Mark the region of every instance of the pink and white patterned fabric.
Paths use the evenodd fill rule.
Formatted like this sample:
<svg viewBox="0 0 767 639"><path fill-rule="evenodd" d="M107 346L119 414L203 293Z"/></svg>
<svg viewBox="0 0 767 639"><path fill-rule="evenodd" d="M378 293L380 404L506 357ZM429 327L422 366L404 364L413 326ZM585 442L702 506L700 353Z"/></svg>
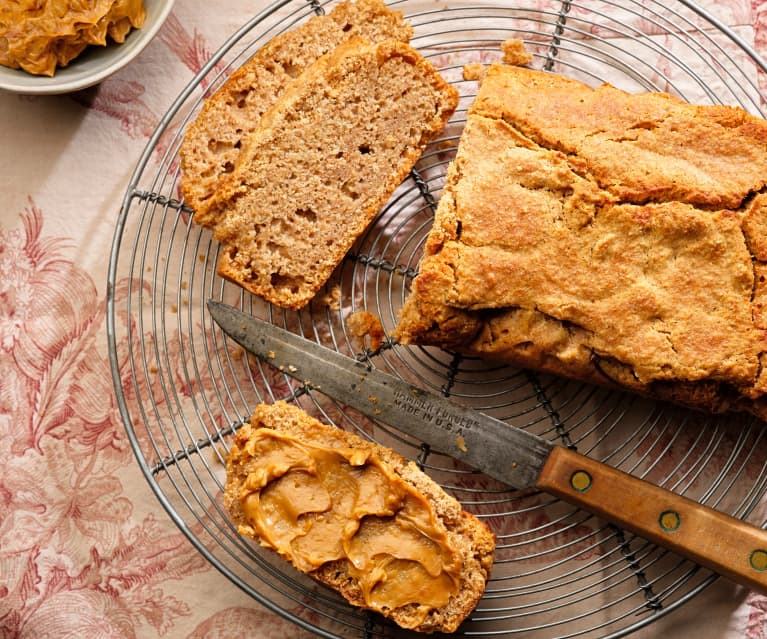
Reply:
<svg viewBox="0 0 767 639"><path fill-rule="evenodd" d="M157 38L134 62L93 89L72 95L32 97L0 92L0 635L3 639L78 638L179 638L210 639L306 637L310 634L260 606L211 567L161 509L136 464L123 427L113 389L105 331L107 267L116 218L131 173L148 140L170 103L225 39L266 4L266 0L217 2L179 0ZM720 580L695 599L633 636L640 637L695 637L699 639L767 639L767 599ZM767 2L752 0L706 0L705 8L767 56ZM530 0L528 6L551 5L545 0Z"/></svg>

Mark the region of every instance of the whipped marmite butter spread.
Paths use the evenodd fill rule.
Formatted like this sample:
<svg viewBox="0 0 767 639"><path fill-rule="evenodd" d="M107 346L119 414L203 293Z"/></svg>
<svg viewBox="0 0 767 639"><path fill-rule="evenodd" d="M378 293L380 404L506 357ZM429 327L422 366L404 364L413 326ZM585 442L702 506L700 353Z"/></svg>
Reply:
<svg viewBox="0 0 767 639"><path fill-rule="evenodd" d="M461 504L414 464L392 450L316 420L299 407L284 401L257 405L250 420L237 433L227 459L224 502L240 533L275 551L312 578L338 591L352 605L377 611L402 627L426 633L454 633L476 607L484 592L494 559L495 536L482 520L462 508Z"/></svg>
<svg viewBox="0 0 767 639"><path fill-rule="evenodd" d="M349 574L358 581L367 607L379 611L417 603L422 617L430 610L444 606L460 587L461 557L449 542L444 525L440 522L427 498L406 482L376 453L375 448L350 448L341 441L310 441L268 428L245 427L249 430L238 435L239 451L250 459L247 477L240 487L238 496L246 524L240 525L240 532L258 538L261 544L277 551L301 571L309 573L332 561L346 560L350 563Z"/></svg>

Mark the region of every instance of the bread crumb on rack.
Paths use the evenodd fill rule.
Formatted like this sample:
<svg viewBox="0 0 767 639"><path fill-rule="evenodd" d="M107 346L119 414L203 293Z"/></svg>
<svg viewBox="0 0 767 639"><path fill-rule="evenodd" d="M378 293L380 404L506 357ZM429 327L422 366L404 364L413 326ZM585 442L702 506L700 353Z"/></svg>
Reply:
<svg viewBox="0 0 767 639"><path fill-rule="evenodd" d="M517 66L524 66L530 63L533 58L532 54L527 50L523 41L515 38L503 41L500 47L503 54L502 61L506 64Z"/></svg>
<svg viewBox="0 0 767 639"><path fill-rule="evenodd" d="M462 69L462 76L465 81L480 81L483 77L486 71L486 66L481 63L466 63Z"/></svg>
<svg viewBox="0 0 767 639"><path fill-rule="evenodd" d="M346 323L347 328L351 335L358 339L362 346L366 346L373 351L377 351L381 347L385 335L380 318L366 310L352 312L347 318Z"/></svg>
<svg viewBox="0 0 767 639"><path fill-rule="evenodd" d="M341 291L339 286L335 284L321 299L322 305L327 307L330 311L336 311L340 310Z"/></svg>

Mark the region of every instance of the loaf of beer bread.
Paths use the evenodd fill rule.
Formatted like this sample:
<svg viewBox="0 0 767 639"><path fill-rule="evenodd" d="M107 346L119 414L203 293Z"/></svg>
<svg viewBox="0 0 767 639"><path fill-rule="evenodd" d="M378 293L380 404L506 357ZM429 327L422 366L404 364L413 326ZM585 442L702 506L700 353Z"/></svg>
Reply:
<svg viewBox="0 0 767 639"><path fill-rule="evenodd" d="M737 107L691 105L664 93L629 94L607 84L594 89L564 76L496 63L488 69L467 121L412 288L402 310L395 336L402 343L434 346L631 391L709 411L745 410L767 419L767 148L767 123Z"/></svg>

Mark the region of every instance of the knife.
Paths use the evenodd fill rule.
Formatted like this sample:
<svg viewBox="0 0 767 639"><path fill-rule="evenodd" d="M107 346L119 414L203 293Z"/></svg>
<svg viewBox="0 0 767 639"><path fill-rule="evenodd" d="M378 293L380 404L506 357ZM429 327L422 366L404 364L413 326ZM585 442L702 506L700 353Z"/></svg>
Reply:
<svg viewBox="0 0 767 639"><path fill-rule="evenodd" d="M767 593L767 531L705 506L475 410L460 405L440 395L413 385L230 306L211 300L207 304L211 316L229 337L259 358L314 389L373 418L406 432L438 451L451 456L516 489L535 487L649 540L750 589Z"/></svg>

